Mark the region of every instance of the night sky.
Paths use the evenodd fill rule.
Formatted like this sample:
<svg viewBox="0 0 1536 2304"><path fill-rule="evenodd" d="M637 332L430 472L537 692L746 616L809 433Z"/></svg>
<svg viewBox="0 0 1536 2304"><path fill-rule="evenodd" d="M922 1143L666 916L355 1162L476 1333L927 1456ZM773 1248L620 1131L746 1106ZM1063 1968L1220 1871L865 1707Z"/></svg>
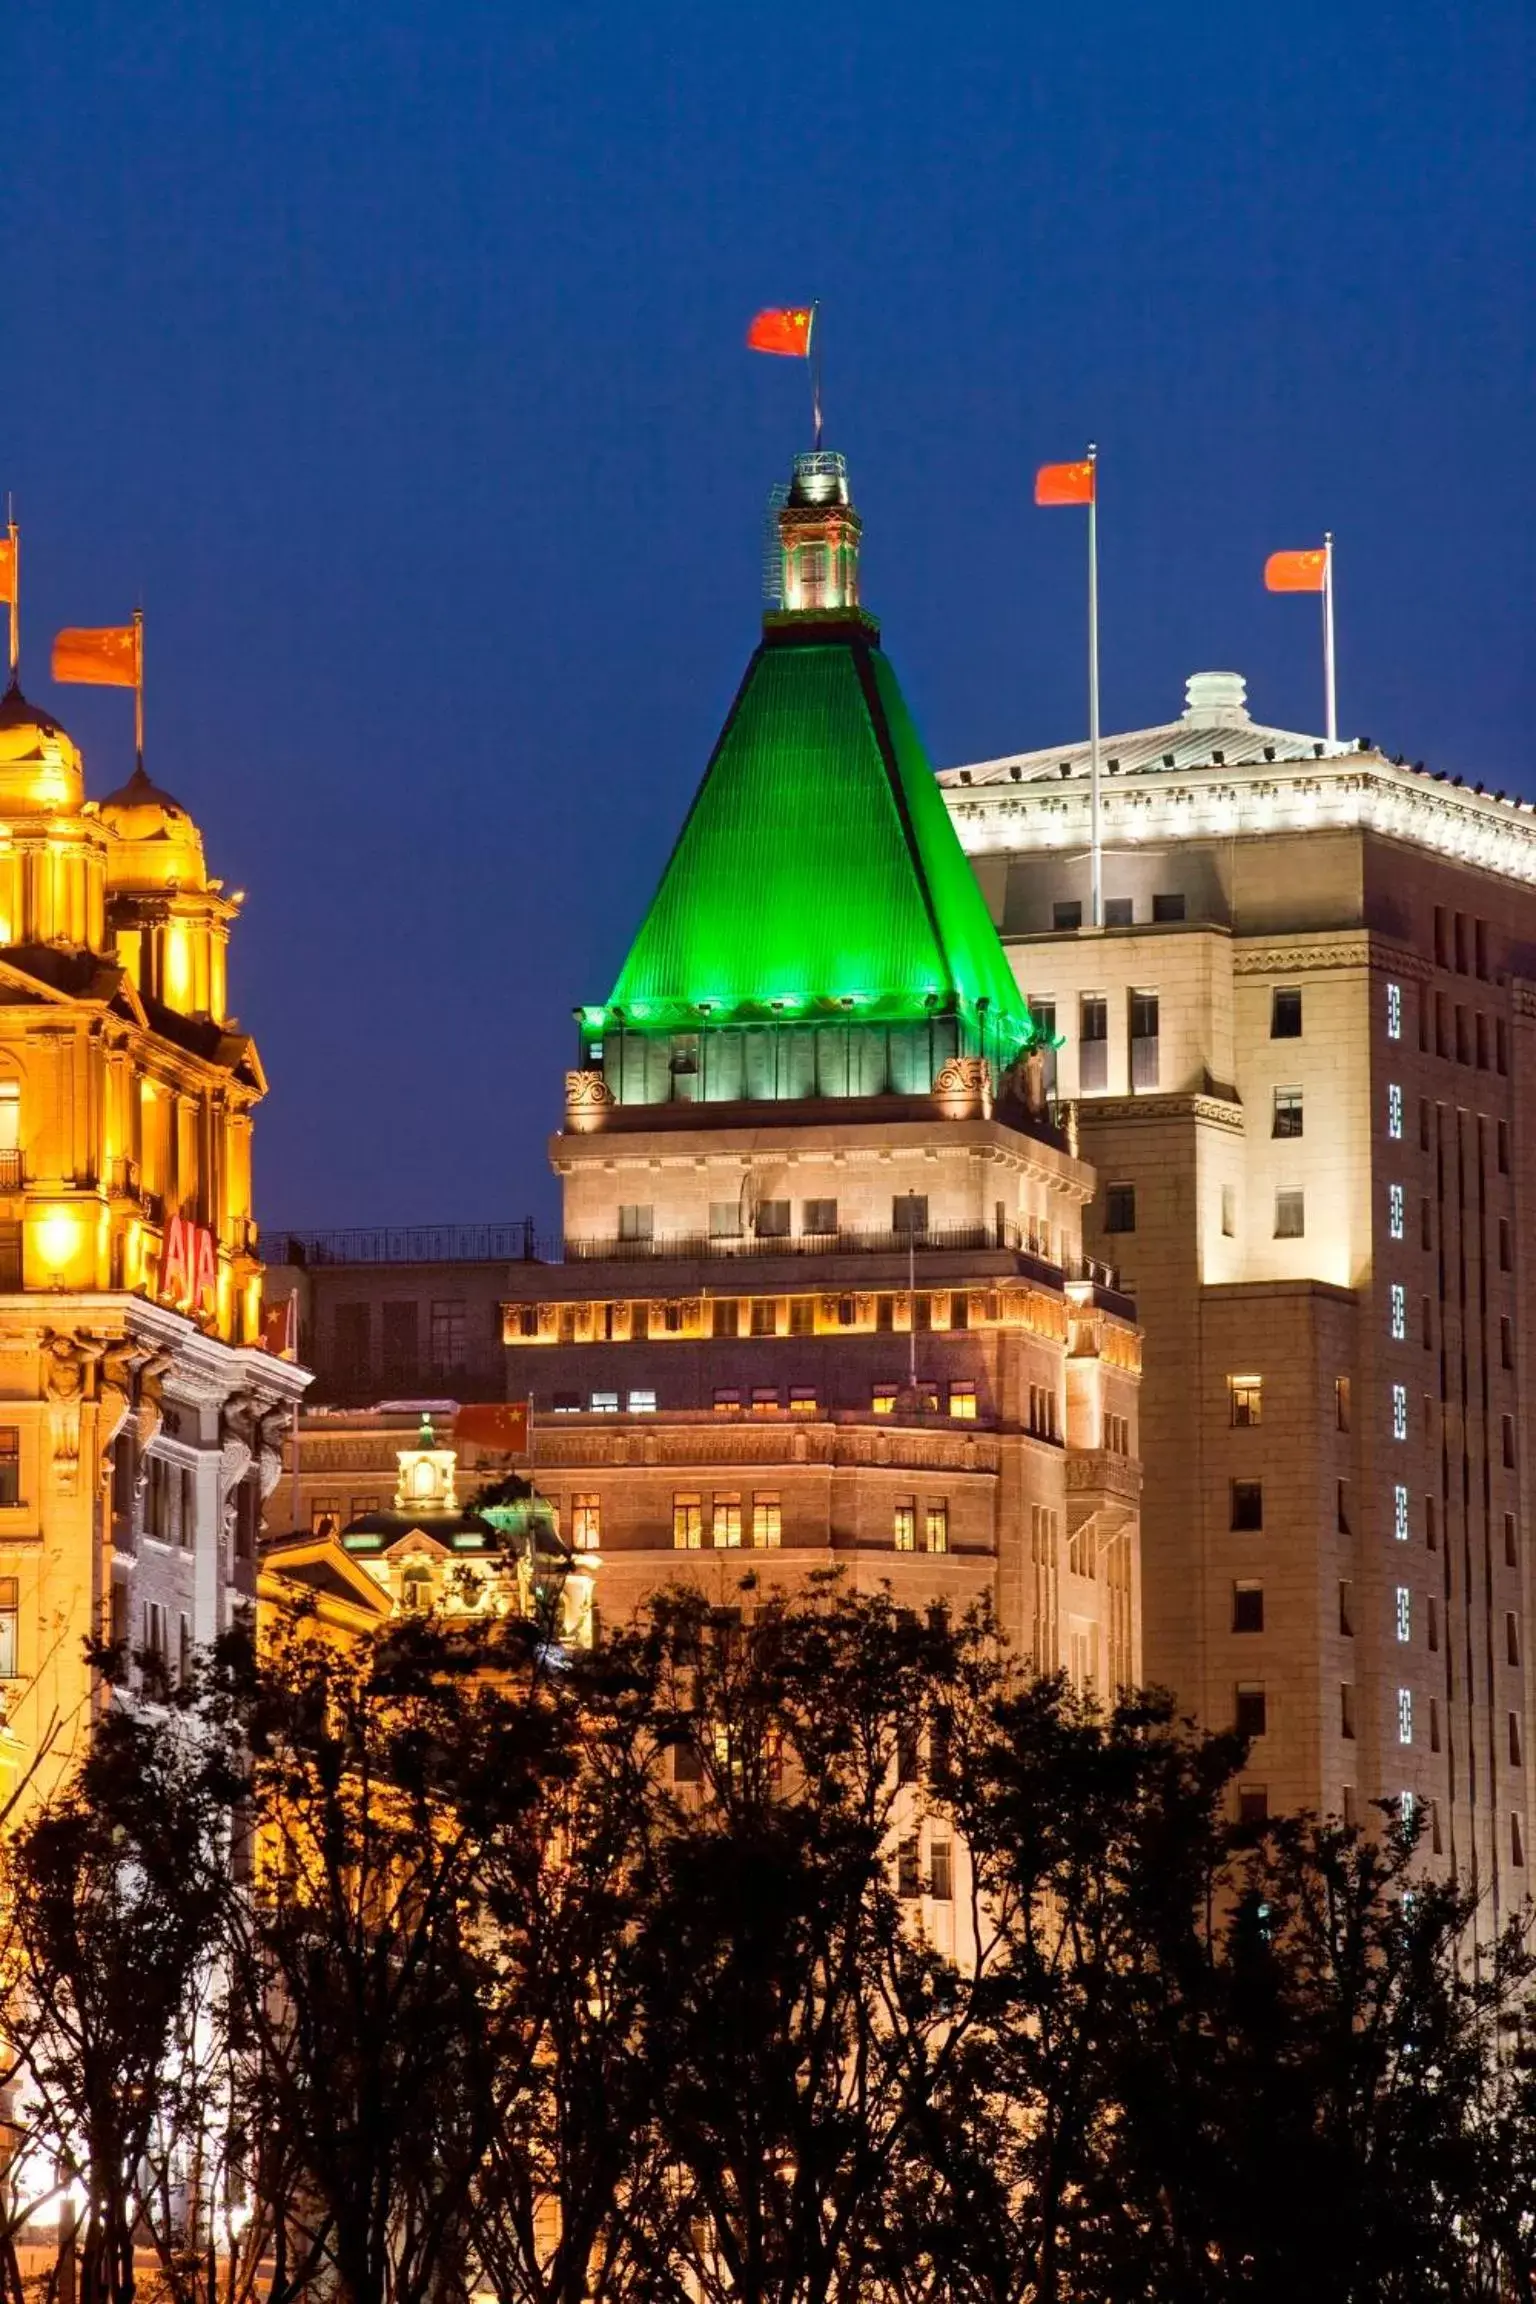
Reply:
<svg viewBox="0 0 1536 2304"><path fill-rule="evenodd" d="M1409 757L1536 797L1532 412L1535 17L1528 0L986 6L400 0L324 5L8 0L0 42L6 101L0 471L23 520L25 682L82 740L97 795L131 766L128 699L47 683L51 629L146 608L149 768L203 823L213 870L250 893L231 984L274 1083L257 1131L258 1212L273 1225L550 1215L543 1140L557 1119L575 1002L606 996L756 636L764 497L809 431L803 369L742 348L758 305L822 299L829 443L846 452L866 530L864 586L937 765L1060 740L1084 727L1079 516L1032 509L1032 467L1100 442L1105 728L1174 717L1191 669L1243 670L1258 718L1322 725L1314 603L1263 594L1263 555L1337 530L1341 724Z"/></svg>

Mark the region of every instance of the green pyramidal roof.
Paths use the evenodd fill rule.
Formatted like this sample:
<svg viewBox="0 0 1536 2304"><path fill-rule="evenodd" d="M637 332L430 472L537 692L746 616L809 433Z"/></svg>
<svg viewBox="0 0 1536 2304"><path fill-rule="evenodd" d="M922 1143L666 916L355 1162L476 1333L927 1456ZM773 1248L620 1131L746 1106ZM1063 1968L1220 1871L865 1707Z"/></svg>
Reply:
<svg viewBox="0 0 1536 2304"><path fill-rule="evenodd" d="M802 615L769 619L653 900L610 997L629 1023L662 1026L702 1006L712 1015L823 1012L849 1006L862 1016L909 1016L985 1005L999 1045L1032 1037L1027 1010L872 622L855 614L828 620Z"/></svg>

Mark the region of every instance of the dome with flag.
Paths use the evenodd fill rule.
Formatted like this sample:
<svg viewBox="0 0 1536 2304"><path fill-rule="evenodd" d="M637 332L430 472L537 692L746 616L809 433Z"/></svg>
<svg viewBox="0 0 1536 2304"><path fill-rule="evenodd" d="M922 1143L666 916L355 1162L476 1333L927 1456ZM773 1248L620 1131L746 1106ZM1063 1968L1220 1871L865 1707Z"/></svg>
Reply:
<svg viewBox="0 0 1536 2304"><path fill-rule="evenodd" d="M31 814L50 814L78 808L83 797L83 774L80 752L59 723L46 711L26 699L14 678L0 700L0 818Z"/></svg>
<svg viewBox="0 0 1536 2304"><path fill-rule="evenodd" d="M109 883L114 890L169 888L203 890L208 881L201 833L186 809L170 795L155 785L139 764L128 783L102 800L99 811L102 822L115 836L109 856Z"/></svg>

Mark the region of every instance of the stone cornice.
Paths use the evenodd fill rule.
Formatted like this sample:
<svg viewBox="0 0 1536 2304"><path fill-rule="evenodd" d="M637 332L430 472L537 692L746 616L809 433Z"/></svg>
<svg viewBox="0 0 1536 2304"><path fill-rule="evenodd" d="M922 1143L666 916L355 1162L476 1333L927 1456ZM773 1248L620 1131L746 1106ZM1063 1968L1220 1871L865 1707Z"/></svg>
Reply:
<svg viewBox="0 0 1536 2304"><path fill-rule="evenodd" d="M1188 1118L1241 1133L1245 1122L1242 1105L1203 1094L1145 1094L1124 1098L1091 1095L1080 1098L1077 1103L1079 1125L1102 1119L1114 1121L1145 1121Z"/></svg>
<svg viewBox="0 0 1536 2304"><path fill-rule="evenodd" d="M1349 930L1321 935L1305 932L1259 940L1240 940L1234 943L1232 961L1233 975L1263 975L1279 973L1306 973L1376 966L1391 969L1395 974L1425 982L1432 972L1429 962L1409 947L1366 930Z"/></svg>

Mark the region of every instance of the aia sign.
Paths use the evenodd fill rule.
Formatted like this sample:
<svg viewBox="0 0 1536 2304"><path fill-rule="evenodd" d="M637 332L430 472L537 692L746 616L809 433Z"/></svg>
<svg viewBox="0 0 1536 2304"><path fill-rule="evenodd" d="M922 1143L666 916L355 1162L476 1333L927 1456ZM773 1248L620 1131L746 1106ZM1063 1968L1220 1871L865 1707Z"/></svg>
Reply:
<svg viewBox="0 0 1536 2304"><path fill-rule="evenodd" d="M217 1310L217 1262L214 1235L209 1228L178 1215L168 1220L161 1266L159 1300L194 1315Z"/></svg>

